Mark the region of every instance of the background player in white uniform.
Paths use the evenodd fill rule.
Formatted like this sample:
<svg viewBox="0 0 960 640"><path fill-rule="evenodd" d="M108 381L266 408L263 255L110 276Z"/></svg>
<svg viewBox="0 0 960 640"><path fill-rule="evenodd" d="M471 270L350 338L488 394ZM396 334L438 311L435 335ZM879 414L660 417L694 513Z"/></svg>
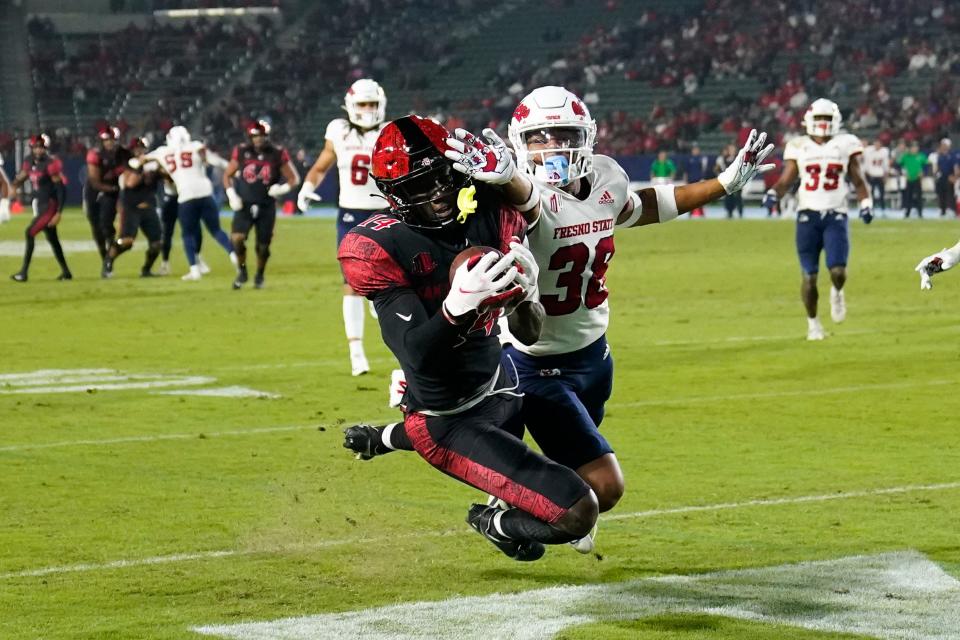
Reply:
<svg viewBox="0 0 960 640"><path fill-rule="evenodd" d="M882 144L879 138L874 140L873 144L865 147L863 151L863 160L864 170L870 189L870 194L878 208L882 211L886 212L886 204L885 195L886 181L890 174L890 149Z"/></svg>
<svg viewBox="0 0 960 640"><path fill-rule="evenodd" d="M181 279L189 281L201 280L202 274L197 258L198 241L201 234L201 221L227 253L235 266L237 261L229 238L220 226L218 209L213 198L213 186L206 172L206 149L202 142L192 140L187 129L181 126L174 126L168 132L165 145L154 150L147 156L158 161L162 169L175 184L178 195L178 218L180 223L185 253L191 270Z"/></svg>
<svg viewBox="0 0 960 640"><path fill-rule="evenodd" d="M9 193L10 195L10 182L3 167L3 158L0 154L0 225L11 220Z"/></svg>
<svg viewBox="0 0 960 640"><path fill-rule="evenodd" d="M339 118L330 122L325 133L325 146L306 176L298 196L298 207L305 212L311 201L321 199L313 192L335 163L339 172L339 188L337 228L337 246L348 231L385 207L385 202L369 173L374 144L384 126L386 103L385 93L378 83L370 79L360 79L353 83L346 93L343 107L347 113L347 119ZM345 331L349 346L352 375L357 376L369 372L369 366L363 347L364 317L364 298L357 295L344 280L342 306Z"/></svg>
<svg viewBox="0 0 960 640"><path fill-rule="evenodd" d="M861 141L854 135L840 132L842 118L838 106L830 100L818 99L807 110L803 119L807 134L790 140L785 147L783 172L779 180L767 193L764 199L764 206L775 204L799 177L796 245L803 273L801 296L808 318L808 340L823 340L825 333L817 314L818 301L817 276L821 252L825 252L826 262L832 284L830 295L831 317L837 324L845 319L846 309L843 289L846 279L846 266L849 253L849 240L846 175L854 183L859 204L860 216L867 225L872 221L873 202L862 174L859 159L863 149Z"/></svg>
<svg viewBox="0 0 960 640"><path fill-rule="evenodd" d="M521 172L533 178L533 193L539 193L539 206L528 209L518 204L529 224L527 236L536 264L539 298L546 312L539 341L528 347L506 334L504 351L516 364L524 397L523 420L545 455L575 470L597 493L601 512L611 509L623 495L624 483L618 460L598 429L612 388L613 364L604 334L610 317L604 276L614 252L614 228L640 226L667 221L742 188L755 174L772 169L774 164L762 164L774 145L764 146L766 135L753 131L744 147L719 177L678 187L661 185L631 193L626 172L610 157L592 154L597 126L579 97L560 87L538 87L518 104L508 130ZM482 181L503 185L511 181L516 167L502 140L487 128L485 142L460 129L448 144L457 151L447 153L457 168ZM593 541L585 539L575 544L579 551L589 552Z"/></svg>

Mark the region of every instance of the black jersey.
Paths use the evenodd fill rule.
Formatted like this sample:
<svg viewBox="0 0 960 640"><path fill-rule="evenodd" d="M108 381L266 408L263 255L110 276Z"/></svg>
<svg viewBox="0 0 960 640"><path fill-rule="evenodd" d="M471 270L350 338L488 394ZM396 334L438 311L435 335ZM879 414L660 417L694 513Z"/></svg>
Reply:
<svg viewBox="0 0 960 640"><path fill-rule="evenodd" d="M478 211L469 216L465 224L453 223L442 232L411 228L392 214L378 214L357 226L345 236L339 248L338 255L347 283L357 292L373 301L377 310L383 339L402 365L407 383L407 405L409 410L447 410L455 408L474 397L491 381L500 361L497 319L500 310L480 315L471 323L454 325L445 318L441 308L450 286L449 269L455 257L468 246L491 246L507 253L512 237L523 238L526 227L523 217L514 208L501 204L499 194L491 189L480 189Z"/></svg>
<svg viewBox="0 0 960 640"><path fill-rule="evenodd" d="M151 209L156 206L156 201L157 187L160 181L159 173L155 170L146 170L142 168L135 170L142 178L140 183L135 187L125 187L122 193L124 207L129 210L142 210Z"/></svg>
<svg viewBox="0 0 960 640"><path fill-rule="evenodd" d="M238 170L235 180L236 189L238 194L244 202L255 204L264 203L270 200L268 190L271 185L283 181L281 168L291 160L286 148L268 143L257 149L251 143L234 146L230 160L238 162Z"/></svg>
<svg viewBox="0 0 960 640"><path fill-rule="evenodd" d="M56 200L60 199L59 192L63 189L63 185L54 182L53 177L60 176L62 181L62 164L58 157L45 152L39 159L31 155L24 160L21 171L27 174L31 183L38 210L42 212L46 210L51 199Z"/></svg>
<svg viewBox="0 0 960 640"><path fill-rule="evenodd" d="M117 145L112 152L108 152L101 148L95 148L91 149L87 152L86 161L88 165L92 164L98 166L100 170L100 179L102 183L114 186L118 186L120 177L126 168L132 154L129 150L119 145ZM89 188L93 189L92 185L88 185Z"/></svg>

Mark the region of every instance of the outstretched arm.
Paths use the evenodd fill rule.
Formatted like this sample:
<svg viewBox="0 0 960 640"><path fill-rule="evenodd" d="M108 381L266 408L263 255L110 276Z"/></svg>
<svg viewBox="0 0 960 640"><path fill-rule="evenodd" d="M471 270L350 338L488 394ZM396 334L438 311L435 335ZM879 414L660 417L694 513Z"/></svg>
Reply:
<svg viewBox="0 0 960 640"><path fill-rule="evenodd" d="M739 191L754 177L772 169L776 165L763 162L773 150L773 144L765 145L767 135L753 130L733 162L718 177L676 187L672 185L658 185L632 194L617 218L617 227L634 227L669 221L681 214L689 212L725 195Z"/></svg>
<svg viewBox="0 0 960 640"><path fill-rule="evenodd" d="M920 273L921 279L921 290L928 290L932 288L932 283L931 278L934 274L951 269L954 266L960 261L960 241L952 247L926 257L917 266L915 270Z"/></svg>

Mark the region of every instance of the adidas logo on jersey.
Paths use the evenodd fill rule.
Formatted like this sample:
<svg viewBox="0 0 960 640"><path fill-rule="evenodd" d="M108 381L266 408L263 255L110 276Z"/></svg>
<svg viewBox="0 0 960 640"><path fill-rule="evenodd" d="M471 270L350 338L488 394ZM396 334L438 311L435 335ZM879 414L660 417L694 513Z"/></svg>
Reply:
<svg viewBox="0 0 960 640"><path fill-rule="evenodd" d="M614 199L609 191L605 190L599 199L598 204L604 205L609 204L614 204Z"/></svg>

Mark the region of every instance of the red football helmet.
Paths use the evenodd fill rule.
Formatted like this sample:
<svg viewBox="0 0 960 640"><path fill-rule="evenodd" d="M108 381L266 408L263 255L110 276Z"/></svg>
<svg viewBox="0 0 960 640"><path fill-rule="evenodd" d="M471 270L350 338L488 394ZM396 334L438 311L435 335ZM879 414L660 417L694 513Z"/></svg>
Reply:
<svg viewBox="0 0 960 640"><path fill-rule="evenodd" d="M98 132L98 136L100 140L118 140L120 136L120 132L118 128L109 126L101 128Z"/></svg>
<svg viewBox="0 0 960 640"><path fill-rule="evenodd" d="M251 137L256 136L263 136L265 137L270 135L271 127L269 123L264 120L258 120L248 124L246 131L247 135Z"/></svg>
<svg viewBox="0 0 960 640"><path fill-rule="evenodd" d="M48 149L50 148L51 140L47 134L43 133L39 133L34 135L29 138L29 144L30 148L34 148L39 147L39 148Z"/></svg>
<svg viewBox="0 0 960 640"><path fill-rule="evenodd" d="M407 225L424 228L441 228L456 219L456 199L459 190L470 181L466 176L454 170L451 162L443 154L448 147L445 141L451 135L444 127L435 121L411 114L387 124L381 132L374 146L371 172L378 187L385 196L391 207Z"/></svg>

